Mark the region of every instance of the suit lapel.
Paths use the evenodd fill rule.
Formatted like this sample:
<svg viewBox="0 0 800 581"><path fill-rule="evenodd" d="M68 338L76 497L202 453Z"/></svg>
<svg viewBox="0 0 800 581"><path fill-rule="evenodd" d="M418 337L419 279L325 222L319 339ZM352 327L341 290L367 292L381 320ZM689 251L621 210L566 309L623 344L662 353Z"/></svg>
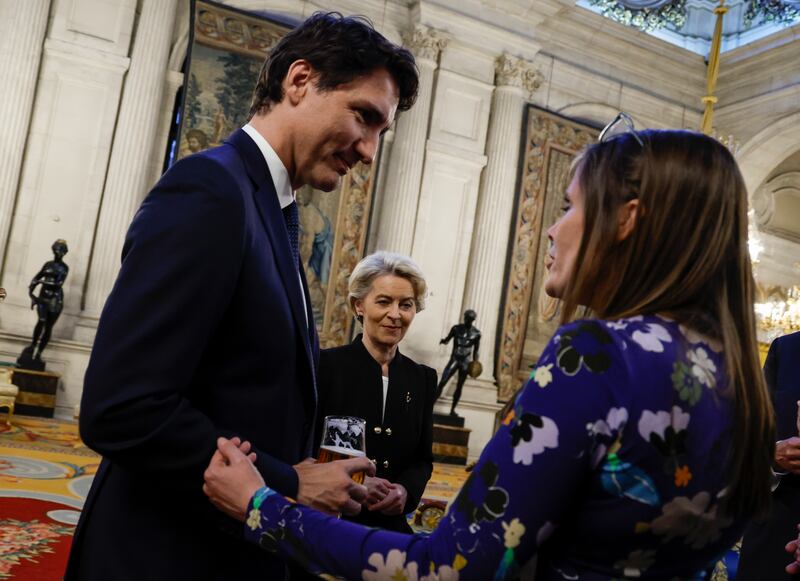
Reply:
<svg viewBox="0 0 800 581"><path fill-rule="evenodd" d="M308 313L309 322L313 322L313 314L306 310L307 293L304 274L302 288L297 266L293 265L291 247L285 222L271 175L261 152L251 137L239 128L227 140L240 154L245 164L248 174L258 188L253 195L263 225L272 245L274 259L290 305L295 325L300 335L311 370L313 389L313 403L316 408L317 395L312 344L306 317Z"/></svg>

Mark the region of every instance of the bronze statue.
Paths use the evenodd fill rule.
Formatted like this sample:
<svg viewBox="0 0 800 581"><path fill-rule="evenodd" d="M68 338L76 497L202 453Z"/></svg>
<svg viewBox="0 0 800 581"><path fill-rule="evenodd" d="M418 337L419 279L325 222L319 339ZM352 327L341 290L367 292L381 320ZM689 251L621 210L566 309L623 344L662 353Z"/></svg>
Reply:
<svg viewBox="0 0 800 581"><path fill-rule="evenodd" d="M41 356L50 339L53 326L59 317L63 308L63 291L62 287L68 274L69 268L63 261L63 257L69 251L65 240L59 239L53 243L52 248L54 259L46 262L32 280L29 286L29 295L31 299L31 309L36 309L38 320L34 330L31 344L25 348L17 361L18 366L22 368L43 371L45 366ZM38 296L34 291L39 287Z"/></svg>
<svg viewBox="0 0 800 581"><path fill-rule="evenodd" d="M480 376L480 364L478 360L479 348L481 334L479 330L472 325L477 316L474 310L468 309L463 314L463 323L452 326L448 335L440 340L440 344L447 344L452 338L453 346L450 358L444 369L438 388L437 398L440 397L446 384L457 371L458 373L456 390L453 396L450 415L457 416L455 409L461 396L464 383L468 374L474 377Z"/></svg>

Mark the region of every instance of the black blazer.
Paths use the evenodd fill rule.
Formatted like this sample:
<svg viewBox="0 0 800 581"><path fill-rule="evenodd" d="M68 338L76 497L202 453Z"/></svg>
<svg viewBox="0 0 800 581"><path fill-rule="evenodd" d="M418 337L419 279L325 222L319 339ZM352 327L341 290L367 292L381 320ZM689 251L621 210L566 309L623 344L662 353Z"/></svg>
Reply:
<svg viewBox="0 0 800 581"><path fill-rule="evenodd" d="M764 522L753 522L746 530L742 545L740 563L737 579L744 581L778 580L799 579L800 575L790 576L784 572L784 567L791 559L789 554L784 551L784 544L797 536L796 526L800 521L800 477L790 473L782 476L780 483L772 496L772 505L769 516ZM780 337L771 344L764 368L765 377L772 396L776 415L777 440L798 436L797 423L797 402L800 398L800 332Z"/></svg>
<svg viewBox="0 0 800 581"><path fill-rule="evenodd" d="M127 233L119 276L102 313L84 385L79 431L86 444L104 457L89 494L75 536L66 575L67 580L218 579L283 579L284 562L240 538L242 526L213 508L202 491L203 474L221 436L238 435L251 441L257 450L257 467L270 486L291 497L297 493L297 476L292 466L311 452L316 398L314 367L318 352L317 333L306 324L314 318L305 304L281 209L263 155L249 136L238 129L223 146L182 159L165 174L143 202Z"/></svg>
<svg viewBox="0 0 800 581"><path fill-rule="evenodd" d="M376 462L377 476L403 485L408 493L404 515L417 507L432 472L432 414L436 388L436 373L432 368L416 363L398 351L389 366L389 382L384 416L381 420L383 390L381 367L368 352L362 342L362 336L358 335L351 344L321 352L319 372L320 408L317 433L321 432L322 418L327 415L350 415L365 418L367 425L366 440L367 456ZM387 516L362 509L362 513L352 519L363 524L404 532L411 532L403 515Z"/></svg>

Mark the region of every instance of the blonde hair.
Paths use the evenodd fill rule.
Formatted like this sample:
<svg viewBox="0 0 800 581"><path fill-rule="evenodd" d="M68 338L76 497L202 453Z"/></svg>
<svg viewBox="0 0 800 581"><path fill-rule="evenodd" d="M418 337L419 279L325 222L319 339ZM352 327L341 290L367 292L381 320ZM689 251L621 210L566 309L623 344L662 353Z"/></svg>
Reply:
<svg viewBox="0 0 800 581"><path fill-rule="evenodd" d="M759 364L753 305L754 285L747 243L747 193L743 178L731 153L713 138L692 131L638 131L644 147L629 134L587 147L574 167L585 202L583 234L573 273L565 291L562 323L572 318L579 305L589 305L598 318L621 318L639 314L663 313L723 344L728 383L735 413L727 510L734 515L750 515L766 511L769 502L775 426L772 407ZM635 226L630 236L618 242L618 210L624 202L635 199L640 202Z"/></svg>
<svg viewBox="0 0 800 581"><path fill-rule="evenodd" d="M414 294L416 313L424 309L427 292L427 284L423 273L415 261L409 257L398 253L379 251L363 258L354 268L349 278L348 285L348 300L351 310L355 316L355 301L364 299L371 289L374 280L380 276L391 274L406 279L411 283Z"/></svg>

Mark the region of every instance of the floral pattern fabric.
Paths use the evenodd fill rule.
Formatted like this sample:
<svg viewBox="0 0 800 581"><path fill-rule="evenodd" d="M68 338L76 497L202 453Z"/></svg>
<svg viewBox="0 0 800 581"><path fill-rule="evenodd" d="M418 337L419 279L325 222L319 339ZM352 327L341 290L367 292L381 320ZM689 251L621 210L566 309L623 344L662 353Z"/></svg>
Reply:
<svg viewBox="0 0 800 581"><path fill-rule="evenodd" d="M367 580L514 580L534 555L538 555L537 581L560 579L580 580L643 579L700 579L738 538L744 525L725 514L724 505L732 431L732 414L720 348L669 320L649 315L614 321L580 321L561 327L547 346L529 380L437 529L430 535L405 535L357 526L292 503L278 494L260 494L256 508L251 504L244 535L251 541L288 555L313 572Z"/></svg>

